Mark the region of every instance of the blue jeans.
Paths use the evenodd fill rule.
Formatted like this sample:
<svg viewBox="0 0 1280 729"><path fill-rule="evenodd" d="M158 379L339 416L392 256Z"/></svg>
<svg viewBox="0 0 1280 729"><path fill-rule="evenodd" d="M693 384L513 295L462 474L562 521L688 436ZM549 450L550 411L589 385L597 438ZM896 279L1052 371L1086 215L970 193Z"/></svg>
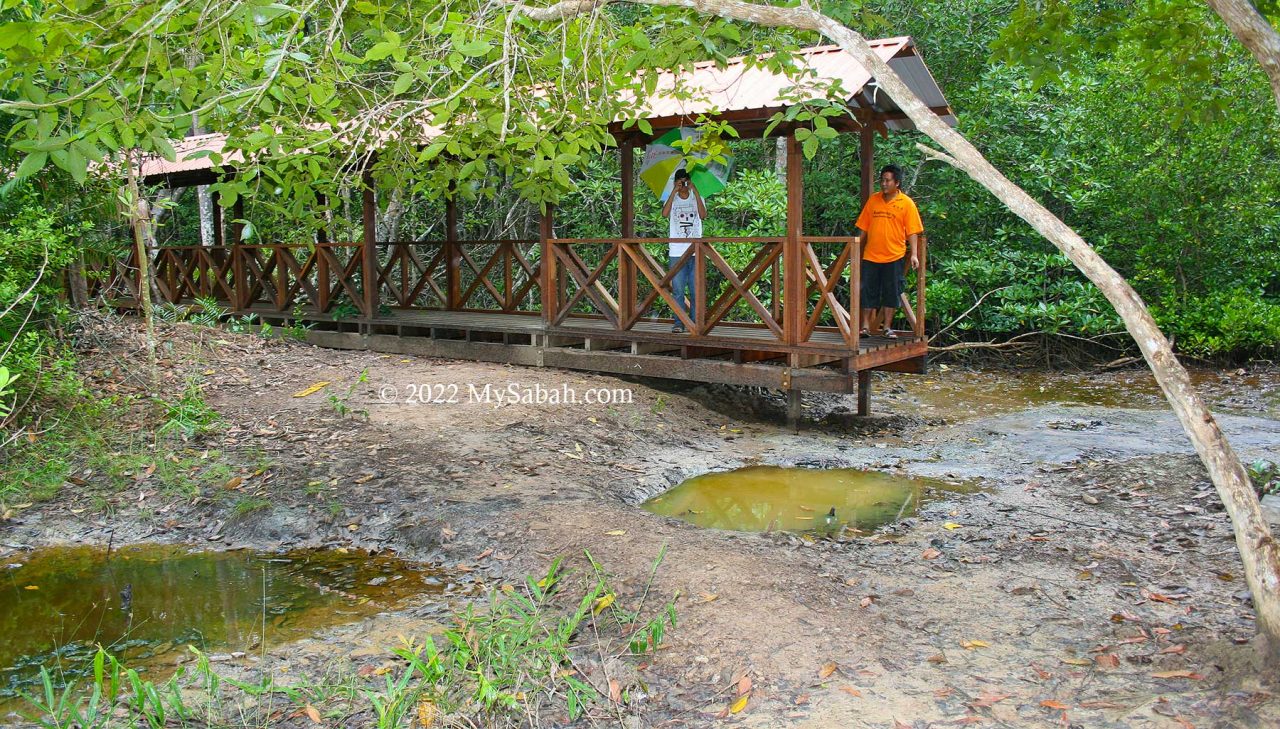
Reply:
<svg viewBox="0 0 1280 729"><path fill-rule="evenodd" d="M696 268L694 258L691 254L672 279L673 297L682 310L687 313L691 321L696 320L695 287L694 277ZM669 268L673 269L680 263L680 257L669 257ZM679 317L675 317L677 324L683 324ZM688 301L687 307L685 303L686 293Z"/></svg>

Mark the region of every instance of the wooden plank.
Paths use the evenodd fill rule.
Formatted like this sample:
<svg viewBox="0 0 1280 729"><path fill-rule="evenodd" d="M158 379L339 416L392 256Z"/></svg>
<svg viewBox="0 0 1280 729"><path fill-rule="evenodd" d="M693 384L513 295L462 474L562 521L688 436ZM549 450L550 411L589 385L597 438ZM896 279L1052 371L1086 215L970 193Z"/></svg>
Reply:
<svg viewBox="0 0 1280 729"><path fill-rule="evenodd" d="M656 355L635 355L562 349L544 351L544 366L638 376L763 387L781 389L784 374L790 374L792 388L832 392L850 392L852 377L833 370L803 370L795 371L785 367L759 364L740 364L722 360L686 359Z"/></svg>

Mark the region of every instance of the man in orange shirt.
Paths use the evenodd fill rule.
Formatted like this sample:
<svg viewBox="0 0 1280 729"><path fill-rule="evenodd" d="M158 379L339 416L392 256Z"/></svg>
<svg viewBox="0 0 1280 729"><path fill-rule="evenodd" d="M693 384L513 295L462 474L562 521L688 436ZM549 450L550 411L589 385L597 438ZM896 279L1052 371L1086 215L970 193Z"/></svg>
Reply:
<svg viewBox="0 0 1280 729"><path fill-rule="evenodd" d="M891 328L894 314L904 287L904 259L910 251L906 260L912 270L918 266L917 244L923 225L916 205L900 188L902 172L897 165L886 165L881 172L881 192L869 197L856 223L863 246L861 269L861 334L867 336L875 322L876 311L881 311L885 337L896 338L897 334Z"/></svg>

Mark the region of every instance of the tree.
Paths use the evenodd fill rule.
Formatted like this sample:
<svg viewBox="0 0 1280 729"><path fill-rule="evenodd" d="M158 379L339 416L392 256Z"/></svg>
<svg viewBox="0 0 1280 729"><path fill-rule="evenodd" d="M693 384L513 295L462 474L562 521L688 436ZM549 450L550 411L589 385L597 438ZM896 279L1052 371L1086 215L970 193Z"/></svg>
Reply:
<svg viewBox="0 0 1280 729"><path fill-rule="evenodd" d="M39 14L13 0L5 0L4 12L27 12L34 26L0 35L7 65L0 69L0 88L12 99L0 109L27 117L17 128L29 154L19 171L28 175L49 160L83 176L87 138L116 151L146 148L173 155L164 137L190 124L191 113L231 134L231 147L245 158L234 180L219 184L225 206L255 185L259 193L304 220L317 195L371 163L370 150L378 149L374 171L386 176L432 161L431 169L412 191L469 197L480 194L491 171L511 177L529 201L551 203L571 184L566 169L606 145L605 123L637 115L636 103L654 90L655 69L710 55L717 58L742 36L735 22L788 30L774 50L786 51L808 32L830 38L866 68L918 127L944 150L927 152L967 173L1054 244L1101 290L1123 319L1204 463L1230 515L1263 635L1280 651L1280 556L1243 468L1137 293L1079 235L994 168L967 140L935 117L856 31L807 5L783 7L732 0L630 0L626 5L652 8L644 26L605 13L623 0L566 0L538 6L521 3L396 4L361 0L350 7L313 0L298 8L259 0L233 3L229 9L211 0L183 0L101 9L87 0L67 4L94 11ZM194 70L174 61L179 46L191 44L204 60ZM754 60L782 71L794 72L785 51ZM119 143L104 139L98 129L117 125L124 120ZM102 98L117 83L138 102ZM861 6L846 3L837 8L847 16ZM424 135L423 119L441 134ZM663 44L653 45L649 32L662 34Z"/></svg>

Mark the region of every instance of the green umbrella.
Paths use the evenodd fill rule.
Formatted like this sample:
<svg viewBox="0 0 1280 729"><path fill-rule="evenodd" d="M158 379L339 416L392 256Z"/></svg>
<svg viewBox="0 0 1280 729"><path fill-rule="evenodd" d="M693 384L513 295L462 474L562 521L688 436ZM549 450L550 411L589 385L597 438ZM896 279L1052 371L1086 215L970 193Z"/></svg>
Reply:
<svg viewBox="0 0 1280 729"><path fill-rule="evenodd" d="M641 179L664 203L672 190L675 171L686 165L686 152L675 143L685 140L696 142L702 134L697 129L683 127L671 130L647 145L640 171ZM692 184L704 198L712 195L724 189L732 172L733 157L727 154L725 163L713 161L704 153L695 153L688 165Z"/></svg>

